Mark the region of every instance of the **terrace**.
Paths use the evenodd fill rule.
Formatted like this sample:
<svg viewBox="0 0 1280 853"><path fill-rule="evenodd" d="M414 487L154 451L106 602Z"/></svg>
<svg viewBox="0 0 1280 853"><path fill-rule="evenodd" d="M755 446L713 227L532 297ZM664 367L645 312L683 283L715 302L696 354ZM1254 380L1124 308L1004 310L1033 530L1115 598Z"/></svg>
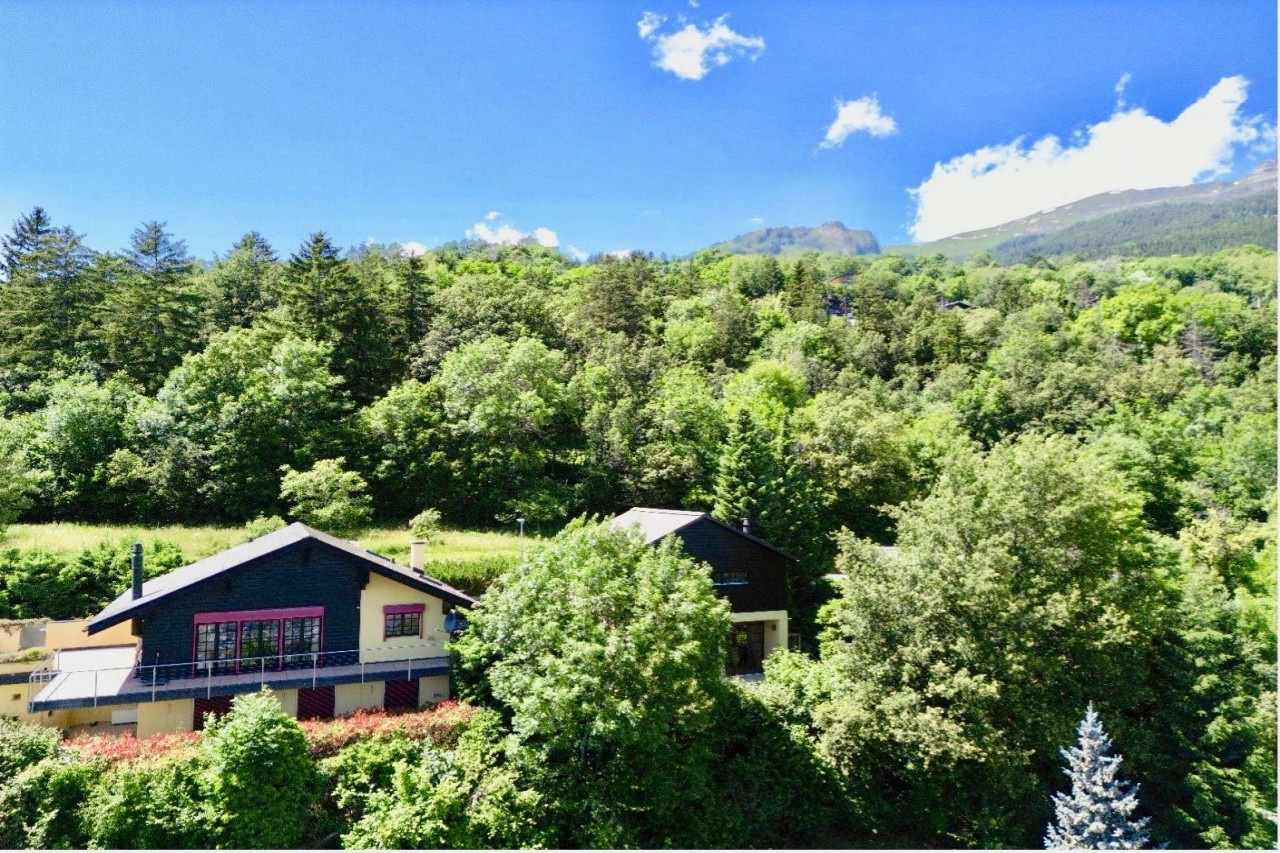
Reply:
<svg viewBox="0 0 1280 853"><path fill-rule="evenodd" d="M450 667L443 640L395 649L395 659L386 660L387 648L245 658L149 666L135 663L137 649L134 645L61 651L48 663L31 672L28 685L29 708L32 713L61 709L94 707L243 694L265 686L280 690L447 675Z"/></svg>

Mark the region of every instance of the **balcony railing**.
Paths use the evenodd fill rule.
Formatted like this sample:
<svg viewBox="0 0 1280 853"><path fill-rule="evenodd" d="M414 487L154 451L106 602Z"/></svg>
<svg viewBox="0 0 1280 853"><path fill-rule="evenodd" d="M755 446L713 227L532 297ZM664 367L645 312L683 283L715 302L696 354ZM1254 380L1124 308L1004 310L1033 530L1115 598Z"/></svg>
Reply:
<svg viewBox="0 0 1280 853"><path fill-rule="evenodd" d="M129 696L154 701L178 690L188 693L202 689L208 697L217 689L287 682L292 686L316 686L321 679L339 678L344 682L382 681L391 678L413 679L415 671L424 676L431 670L436 672L447 655L447 640L433 640L412 645L274 655L163 664L136 663L126 666L74 668L74 659L64 669L48 663L29 675L28 701L68 703L97 706L101 700L111 705L116 697ZM76 652L63 652L58 658L70 656Z"/></svg>

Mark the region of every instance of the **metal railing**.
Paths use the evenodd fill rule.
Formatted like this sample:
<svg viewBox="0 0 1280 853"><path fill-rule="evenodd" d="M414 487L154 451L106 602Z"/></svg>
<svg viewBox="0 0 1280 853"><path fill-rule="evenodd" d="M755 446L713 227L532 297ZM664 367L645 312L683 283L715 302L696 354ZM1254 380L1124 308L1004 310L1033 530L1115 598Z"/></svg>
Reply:
<svg viewBox="0 0 1280 853"><path fill-rule="evenodd" d="M403 667L406 679L412 679L416 663L420 671L429 667L428 662L447 656L447 639L402 646L377 646L351 650L323 651L157 664L136 663L126 667L106 667L78 670L60 670L48 662L30 674L28 689L28 699L33 702L43 688L62 676L84 680L73 699L92 699L96 708L99 698L118 693L103 694L99 691L106 684L135 687L126 683L132 676L144 690L150 688L150 701L157 701L158 688L180 681L184 687L204 681L207 697L212 696L213 688L233 684L267 684L283 680L305 679L309 673L313 689L323 674L346 667L353 676L357 666L361 684L372 669L380 682ZM377 659L366 659L373 654Z"/></svg>

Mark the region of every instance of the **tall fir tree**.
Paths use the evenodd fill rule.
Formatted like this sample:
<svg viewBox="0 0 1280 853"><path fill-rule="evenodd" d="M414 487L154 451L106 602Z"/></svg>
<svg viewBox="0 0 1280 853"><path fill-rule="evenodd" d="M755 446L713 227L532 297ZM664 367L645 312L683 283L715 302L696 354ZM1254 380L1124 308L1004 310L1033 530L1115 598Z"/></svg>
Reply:
<svg viewBox="0 0 1280 853"><path fill-rule="evenodd" d="M276 281L279 272L277 258L271 245L257 232L249 232L238 241L226 257L217 259L213 266L203 274L201 283L204 291L205 304L204 337L232 328L247 328L253 325L257 318L273 306L276 298Z"/></svg>
<svg viewBox="0 0 1280 853"><path fill-rule="evenodd" d="M824 301L824 283L818 270L812 261L803 257L795 262L784 293L787 310L793 320L803 320L811 322L819 322L825 318Z"/></svg>
<svg viewBox="0 0 1280 853"><path fill-rule="evenodd" d="M46 372L60 358L72 356L87 331L94 307L101 297L87 272L94 255L70 228L59 228L45 232L32 247L12 256L8 263L10 277L7 285L0 289L0 362L25 365Z"/></svg>
<svg viewBox="0 0 1280 853"><path fill-rule="evenodd" d="M21 265L23 256L35 251L54 230L50 217L42 207L36 206L30 214L25 214L13 224L13 232L0 239L0 274L5 282L12 278L16 268Z"/></svg>
<svg viewBox="0 0 1280 853"><path fill-rule="evenodd" d="M149 391L158 390L169 373L194 346L199 334L201 299L191 283L193 264L183 241L174 239L163 223L152 221L133 232L130 248L123 255L122 264L102 269L111 276L104 284L105 295L97 332L109 366L129 375Z"/></svg>
<svg viewBox="0 0 1280 853"><path fill-rule="evenodd" d="M285 310L281 318L287 330L334 346L333 362L335 370L345 378L353 400L361 405L370 403L399 378L384 315L340 251L323 232L315 232L291 257L283 273L280 290L280 306Z"/></svg>
<svg viewBox="0 0 1280 853"><path fill-rule="evenodd" d="M773 488L778 472L769 437L762 431L748 411L743 408L730 424L729 433L720 455L714 485L714 501L712 514L726 523L737 525L747 520L758 526L761 521L761 513L770 507L769 491Z"/></svg>
<svg viewBox="0 0 1280 853"><path fill-rule="evenodd" d="M1099 716L1091 702L1078 730L1078 746L1062 750L1070 766L1065 770L1072 783L1071 792L1053 794L1056 821L1046 829L1045 849L1142 849L1150 839L1147 827L1150 818L1132 819L1138 806L1137 785L1122 781L1117 776L1122 756L1107 756L1111 743L1104 730Z"/></svg>

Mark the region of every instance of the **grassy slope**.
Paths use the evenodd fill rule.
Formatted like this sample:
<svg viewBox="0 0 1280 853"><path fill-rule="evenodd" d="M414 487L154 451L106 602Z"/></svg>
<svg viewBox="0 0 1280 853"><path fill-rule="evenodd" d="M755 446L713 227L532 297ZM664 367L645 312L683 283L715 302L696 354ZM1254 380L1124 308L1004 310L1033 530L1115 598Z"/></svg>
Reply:
<svg viewBox="0 0 1280 853"><path fill-rule="evenodd" d="M39 548L70 556L104 542L138 541L146 545L157 539L175 544L188 560L195 561L243 541L245 532L239 527L154 527L95 525L71 523L13 524L0 541L0 548L26 550ZM481 531L447 530L442 533L439 542L428 546L426 573L474 594L482 593L496 575L515 563L522 553L519 536L506 533ZM369 528L355 539L360 545L403 564L408 562L410 536L406 528Z"/></svg>

